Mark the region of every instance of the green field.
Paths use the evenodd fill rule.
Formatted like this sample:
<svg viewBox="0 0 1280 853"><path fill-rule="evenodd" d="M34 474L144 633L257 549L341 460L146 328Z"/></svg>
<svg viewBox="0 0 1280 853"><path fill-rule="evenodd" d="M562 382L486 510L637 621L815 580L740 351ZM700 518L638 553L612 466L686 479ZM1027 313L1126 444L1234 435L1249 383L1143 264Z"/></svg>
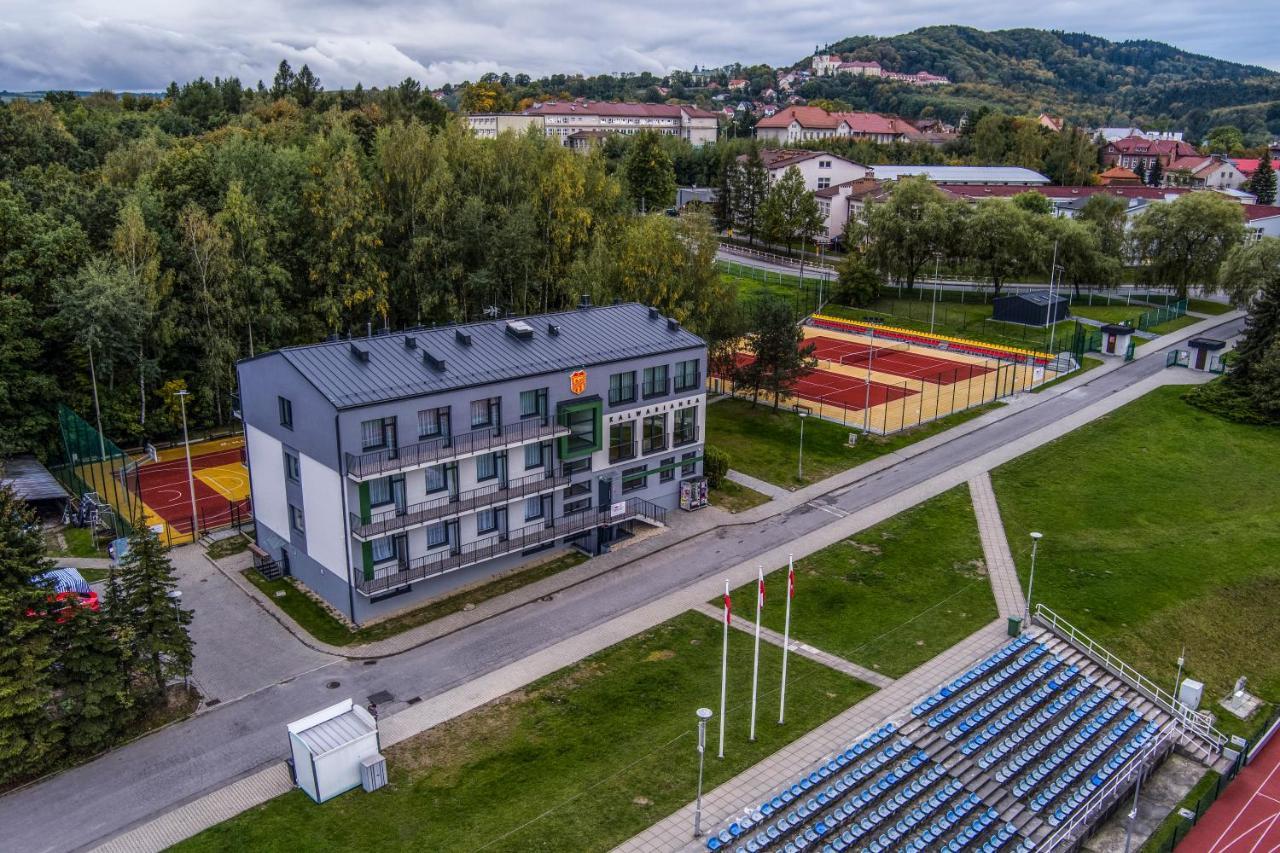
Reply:
<svg viewBox="0 0 1280 853"><path fill-rule="evenodd" d="M1059 377L1032 389L1030 393L1039 393L1074 378L1079 375L1100 367L1104 363L1101 359L1085 356L1082 360L1080 369L1074 372Z"/></svg>
<svg viewBox="0 0 1280 853"><path fill-rule="evenodd" d="M493 581L430 603L424 606L353 631L337 619L325 608L287 579L268 581L254 569L244 570L243 575L269 598L271 602L316 639L331 645L342 646L379 641L459 611L469 604L477 604L571 568L587 560L587 555L574 551L547 562L500 577Z"/></svg>
<svg viewBox="0 0 1280 853"><path fill-rule="evenodd" d="M105 546L95 546L93 534L88 528L67 527L63 528L60 532L65 543L65 547L58 542L55 534L49 533L45 534L47 554L52 557L107 557Z"/></svg>
<svg viewBox="0 0 1280 853"><path fill-rule="evenodd" d="M1248 676L1251 691L1274 703L1280 698L1280 524L1280 429L1233 424L1197 409L1180 399L1185 388L1161 388L1109 415L996 470L993 477L1010 542L1024 579L1029 560L1029 530L1043 531L1034 595L1162 685L1173 686L1177 658L1185 643L1188 675L1206 683L1206 703L1214 706L1241 674ZM1232 733L1249 730L1228 716L1220 717L1222 728Z"/></svg>
<svg viewBox="0 0 1280 853"><path fill-rule="evenodd" d="M997 617L967 486L961 486L796 562L796 593L792 603L792 632L795 637L822 650L894 677L910 671ZM779 632L784 629L786 569L766 575L766 602L763 624ZM755 620L755 582L733 591L733 611L739 618Z"/></svg>
<svg viewBox="0 0 1280 853"><path fill-rule="evenodd" d="M755 490L726 478L716 487L710 490L710 501L712 505L722 508L731 513L737 513L753 508L769 501L769 497Z"/></svg>
<svg viewBox="0 0 1280 853"><path fill-rule="evenodd" d="M774 484L791 488L819 481L846 469L899 449L978 416L1004 404L993 403L956 413L916 428L888 436L859 436L856 448L847 446L850 427L813 417L805 418L803 479L798 478L799 460L800 420L797 414L783 408L775 411L763 403L753 407L749 401L729 398L707 406L707 443L728 453L731 468Z"/></svg>
<svg viewBox="0 0 1280 853"><path fill-rule="evenodd" d="M192 851L376 850L381 851L606 851L694 799L697 770L695 711L700 705L718 710L721 625L703 615L689 612L387 750L390 785L369 795L356 789L319 807L298 789L206 831L173 849ZM704 790L710 790L873 692L871 687L792 654L789 660L787 725L776 724L780 650L771 645L761 650L761 699L755 744L747 741L752 637L731 630L728 727L724 760L715 759L718 720L709 727Z"/></svg>

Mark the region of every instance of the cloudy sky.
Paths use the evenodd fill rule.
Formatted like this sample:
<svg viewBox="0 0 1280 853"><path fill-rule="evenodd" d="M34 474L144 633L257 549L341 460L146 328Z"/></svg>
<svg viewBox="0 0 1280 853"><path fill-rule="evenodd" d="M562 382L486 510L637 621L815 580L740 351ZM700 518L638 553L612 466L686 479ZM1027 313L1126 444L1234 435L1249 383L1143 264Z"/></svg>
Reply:
<svg viewBox="0 0 1280 853"><path fill-rule="evenodd" d="M43 0L0 0L0 89L158 89L174 79L235 75L248 85L269 77L282 56L296 68L307 62L327 86L384 85L412 76L433 85L475 78L488 71L527 73L641 71L740 62L790 63L812 51L814 45L861 33L893 34L932 24L959 23L987 29L1027 26L1084 31L1116 39L1153 38L1208 55L1280 69L1280 49L1273 26L1249 26L1247 22L1273 19L1272 0L1238 0L1226 16L1195 0L1136 5L1118 0L1075 0L956 2L941 0L701 0L577 0L304 0Z"/></svg>

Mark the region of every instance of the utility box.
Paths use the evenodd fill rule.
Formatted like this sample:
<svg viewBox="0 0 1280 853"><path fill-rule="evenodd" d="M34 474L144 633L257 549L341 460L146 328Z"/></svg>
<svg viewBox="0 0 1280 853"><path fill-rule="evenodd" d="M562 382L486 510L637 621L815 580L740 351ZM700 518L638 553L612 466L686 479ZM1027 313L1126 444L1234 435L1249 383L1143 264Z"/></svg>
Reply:
<svg viewBox="0 0 1280 853"><path fill-rule="evenodd" d="M1187 678L1181 682L1179 693L1179 702L1187 708L1193 711L1198 709L1202 701L1204 688L1203 683Z"/></svg>
<svg viewBox="0 0 1280 853"><path fill-rule="evenodd" d="M287 725L296 782L318 804L362 784L364 759L380 754L380 747L376 721L366 710L348 699Z"/></svg>
<svg viewBox="0 0 1280 853"><path fill-rule="evenodd" d="M361 784L365 792L371 792L387 785L387 771L385 758L381 753L376 753L363 759L360 764Z"/></svg>

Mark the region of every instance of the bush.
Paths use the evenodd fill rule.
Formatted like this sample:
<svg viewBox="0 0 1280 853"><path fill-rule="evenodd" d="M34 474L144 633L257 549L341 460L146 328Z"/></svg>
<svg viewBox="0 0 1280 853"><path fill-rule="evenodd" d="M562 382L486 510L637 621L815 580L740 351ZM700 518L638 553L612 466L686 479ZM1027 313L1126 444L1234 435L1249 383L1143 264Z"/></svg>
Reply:
<svg viewBox="0 0 1280 853"><path fill-rule="evenodd" d="M879 298L881 290L880 276L858 252L850 252L840 263L837 268L838 274L835 296L835 300L840 304L856 307L868 307Z"/></svg>
<svg viewBox="0 0 1280 853"><path fill-rule="evenodd" d="M1194 406L1222 418L1239 423L1253 425L1265 425L1276 423L1259 409L1250 395L1223 377L1202 385L1194 386L1183 395L1183 399Z"/></svg>
<svg viewBox="0 0 1280 853"><path fill-rule="evenodd" d="M718 488L726 475L730 466L730 460L728 454L717 448L708 445L705 449L704 456L704 472L711 488Z"/></svg>

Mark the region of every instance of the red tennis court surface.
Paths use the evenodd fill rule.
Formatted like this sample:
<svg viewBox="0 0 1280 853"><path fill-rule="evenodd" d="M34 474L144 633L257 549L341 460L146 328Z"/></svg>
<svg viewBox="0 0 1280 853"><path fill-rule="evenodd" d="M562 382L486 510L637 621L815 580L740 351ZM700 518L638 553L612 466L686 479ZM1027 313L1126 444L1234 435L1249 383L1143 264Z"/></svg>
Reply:
<svg viewBox="0 0 1280 853"><path fill-rule="evenodd" d="M916 394L915 390L870 381L869 393L866 380L819 369L811 369L798 380L792 391L792 396L805 399L836 404L849 409L861 410L869 403L870 407ZM738 353L736 357L738 366L749 364L755 359L748 354Z"/></svg>
<svg viewBox="0 0 1280 853"><path fill-rule="evenodd" d="M248 475L243 463L242 447L191 457L197 511L201 529L225 526L235 518L249 515ZM130 486L139 491L142 501L177 532L189 534L192 530L191 518L192 510L188 476L185 457L172 460L141 465ZM215 489L209 482L216 484L222 491Z"/></svg>
<svg viewBox="0 0 1280 853"><path fill-rule="evenodd" d="M978 364L956 361L909 351L876 347L870 362L871 370L906 377L925 380L940 385L948 385L991 372L991 368ZM865 369L868 363L868 352L873 347L867 344L823 336L816 336L806 339L806 343L814 343L816 358Z"/></svg>
<svg viewBox="0 0 1280 853"><path fill-rule="evenodd" d="M1245 767L1178 846L1177 850L1192 853L1270 853L1280 850L1280 734L1273 738L1252 763Z"/></svg>

